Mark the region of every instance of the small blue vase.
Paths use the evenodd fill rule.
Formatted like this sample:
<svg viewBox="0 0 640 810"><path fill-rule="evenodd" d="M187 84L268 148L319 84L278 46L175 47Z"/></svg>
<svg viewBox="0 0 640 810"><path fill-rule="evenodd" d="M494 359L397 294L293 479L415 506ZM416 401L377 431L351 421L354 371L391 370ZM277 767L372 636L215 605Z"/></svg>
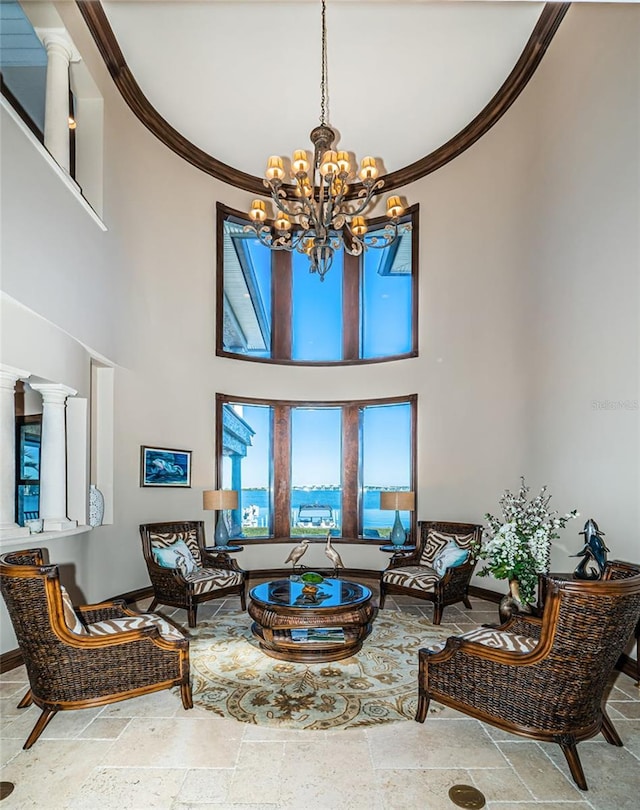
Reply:
<svg viewBox="0 0 640 810"><path fill-rule="evenodd" d="M393 545L402 546L406 544L406 533L403 527L400 519L399 510L396 510L394 524L390 536L390 540Z"/></svg>

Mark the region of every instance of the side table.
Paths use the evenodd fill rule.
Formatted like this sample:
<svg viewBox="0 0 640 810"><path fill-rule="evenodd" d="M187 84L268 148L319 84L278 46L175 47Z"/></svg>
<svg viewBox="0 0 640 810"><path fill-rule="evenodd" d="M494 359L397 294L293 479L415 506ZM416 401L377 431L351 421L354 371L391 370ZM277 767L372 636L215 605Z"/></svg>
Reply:
<svg viewBox="0 0 640 810"><path fill-rule="evenodd" d="M378 547L381 552L400 554L409 554L415 552L416 548L414 545L405 545L385 544Z"/></svg>
<svg viewBox="0 0 640 810"><path fill-rule="evenodd" d="M229 555L243 551L244 547L240 545L233 545L217 546L205 546L205 552L218 560L220 566L233 571L241 572L242 570L236 561L231 559Z"/></svg>

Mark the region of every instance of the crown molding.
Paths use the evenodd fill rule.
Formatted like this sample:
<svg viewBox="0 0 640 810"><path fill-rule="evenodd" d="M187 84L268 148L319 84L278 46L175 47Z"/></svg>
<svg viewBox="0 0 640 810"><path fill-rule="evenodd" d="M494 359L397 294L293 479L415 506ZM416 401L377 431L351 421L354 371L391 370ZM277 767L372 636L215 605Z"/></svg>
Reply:
<svg viewBox="0 0 640 810"><path fill-rule="evenodd" d="M137 118L165 145L195 167L221 181L240 189L259 196L265 196L265 188L262 179L225 164L192 143L163 118L145 96L128 66L101 3L96 0L76 0L77 5L116 86L123 98ZM384 192L403 187L437 170L464 152L495 125L518 97L534 74L571 4L567 3L547 3L544 8L516 64L503 84L481 112L464 128L443 145L419 160L384 176ZM354 184L350 196L356 196L362 185Z"/></svg>

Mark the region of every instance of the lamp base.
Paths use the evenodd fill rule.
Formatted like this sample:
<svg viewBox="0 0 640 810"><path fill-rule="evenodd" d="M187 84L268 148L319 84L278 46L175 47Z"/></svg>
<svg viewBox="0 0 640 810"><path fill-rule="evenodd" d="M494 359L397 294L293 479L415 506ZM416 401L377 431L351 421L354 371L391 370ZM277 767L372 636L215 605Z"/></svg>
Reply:
<svg viewBox="0 0 640 810"><path fill-rule="evenodd" d="M399 510L396 510L394 524L390 536L390 540L393 545L402 546L406 544L406 533L403 527L400 519Z"/></svg>
<svg viewBox="0 0 640 810"><path fill-rule="evenodd" d="M225 519L222 511L220 511L216 525L214 535L214 540L215 546L222 546L224 547L228 545L229 537Z"/></svg>

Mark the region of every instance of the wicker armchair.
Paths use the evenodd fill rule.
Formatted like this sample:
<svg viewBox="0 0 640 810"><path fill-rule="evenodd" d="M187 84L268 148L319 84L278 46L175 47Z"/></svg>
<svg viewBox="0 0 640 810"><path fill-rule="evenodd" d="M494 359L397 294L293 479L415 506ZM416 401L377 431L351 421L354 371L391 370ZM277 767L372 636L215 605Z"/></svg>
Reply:
<svg viewBox="0 0 640 810"><path fill-rule="evenodd" d="M242 610L246 609L245 584L245 572L226 554L215 554L205 547L204 523L200 521L175 522L153 523L140 525L143 552L154 593L154 598L149 609L154 611L158 604L169 605L187 610L189 627L196 627L197 608L200 603L232 594L240 594ZM181 540L185 541L198 569L187 576L176 568L169 568L160 566L154 556L154 550L165 549Z"/></svg>
<svg viewBox="0 0 640 810"><path fill-rule="evenodd" d="M482 527L476 524L427 521L419 521L418 526L418 540L415 551L408 554L397 554L393 556L387 568L382 572L380 586L380 609L384 608L387 593L403 594L434 602L433 622L435 626L440 624L444 607L462 601L467 608L471 609L468 593L469 584L476 562L473 551L481 543ZM461 547L469 549L473 552L464 564L447 569L441 579L433 568L434 559L451 538Z"/></svg>
<svg viewBox="0 0 640 810"><path fill-rule="evenodd" d="M192 708L188 640L162 617L138 613L127 609L121 600L74 608L60 583L58 566L49 564L46 550L36 548L5 553L0 558L0 585L16 635L27 672L30 688L19 704L21 709L34 703L43 710L24 746L26 750L33 745L58 711L99 706L169 688L179 685L184 709Z"/></svg>
<svg viewBox="0 0 640 810"><path fill-rule="evenodd" d="M620 747L622 743L604 708L604 694L610 674L640 616L640 574L615 580L577 581L548 578L545 584L545 603L541 618L517 615L499 628L484 627L447 640L444 649L419 650L419 697L416 721L423 722L432 699L505 730L530 738L559 744L564 753L574 781L582 790L588 790L576 745L602 731L607 742Z"/></svg>

